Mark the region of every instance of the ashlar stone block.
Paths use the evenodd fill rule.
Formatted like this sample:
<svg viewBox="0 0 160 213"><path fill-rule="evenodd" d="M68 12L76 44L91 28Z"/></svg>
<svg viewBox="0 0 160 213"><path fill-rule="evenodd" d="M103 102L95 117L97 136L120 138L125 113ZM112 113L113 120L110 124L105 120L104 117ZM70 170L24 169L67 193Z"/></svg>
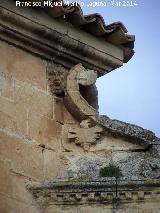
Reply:
<svg viewBox="0 0 160 213"><path fill-rule="evenodd" d="M51 95L43 90L30 84L15 80L14 86L15 85L14 97L14 101L15 103L23 106L28 112L32 112L39 115L43 116L47 116L51 118L52 118L53 114L53 99Z"/></svg>
<svg viewBox="0 0 160 213"><path fill-rule="evenodd" d="M0 156L1 160L7 161L11 162L11 169L13 173L16 173L20 175L25 176L34 180L41 181L43 178L43 161L42 148L33 143L29 143L24 140L19 138L14 135L7 135L6 133L0 132Z"/></svg>
<svg viewBox="0 0 160 213"><path fill-rule="evenodd" d="M6 74L6 75L21 81L31 83L31 84L39 87L42 89L46 90L46 66L47 66L46 62L45 62L39 58L28 53L27 52L10 45L4 42L0 41L0 49L1 53L0 62L0 72L2 72Z"/></svg>
<svg viewBox="0 0 160 213"><path fill-rule="evenodd" d="M8 100L3 98L4 97L0 97L0 128L5 129L9 129L14 132L21 134L26 135L27 131L27 112L26 110L21 104L17 104Z"/></svg>
<svg viewBox="0 0 160 213"><path fill-rule="evenodd" d="M38 141L36 142L42 146L45 146L45 148L50 149L57 152L61 150L61 135L62 125L54 120L43 116L39 116L35 114L29 114L28 121L28 134L29 138L34 139L32 140Z"/></svg>

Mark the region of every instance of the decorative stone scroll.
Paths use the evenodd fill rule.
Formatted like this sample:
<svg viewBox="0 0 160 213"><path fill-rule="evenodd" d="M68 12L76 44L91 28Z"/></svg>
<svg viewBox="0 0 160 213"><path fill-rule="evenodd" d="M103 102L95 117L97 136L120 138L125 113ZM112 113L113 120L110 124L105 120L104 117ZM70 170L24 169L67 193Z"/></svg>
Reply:
<svg viewBox="0 0 160 213"><path fill-rule="evenodd" d="M79 145L82 146L85 151L88 151L91 145L96 144L96 143L100 137L101 134L103 130L100 126L97 125L92 127L90 126L91 124L89 119L85 119L87 120L83 120L80 124L80 128L73 128L69 130L68 137L70 141L74 141L74 143Z"/></svg>
<svg viewBox="0 0 160 213"><path fill-rule="evenodd" d="M87 90L94 86L97 78L97 72L93 70L88 70L84 68L81 64L79 64L75 66L69 71L67 78L65 95L64 102L65 106L74 117L81 121L91 116L97 116L98 114L98 110L91 105L88 101L89 100L85 94L85 98L83 95L82 96L84 89L87 94ZM97 93L93 91L92 96L97 96ZM98 103L98 98L97 101Z"/></svg>

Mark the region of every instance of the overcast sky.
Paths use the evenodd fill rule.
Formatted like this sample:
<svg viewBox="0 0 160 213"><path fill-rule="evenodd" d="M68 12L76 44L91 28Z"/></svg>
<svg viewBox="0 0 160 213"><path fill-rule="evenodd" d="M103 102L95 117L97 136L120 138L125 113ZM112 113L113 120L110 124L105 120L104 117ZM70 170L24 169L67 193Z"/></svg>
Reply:
<svg viewBox="0 0 160 213"><path fill-rule="evenodd" d="M85 14L94 13L98 12L103 16L106 23L107 24L117 21L122 21L127 28L130 34L136 34L135 51L135 55L129 62L122 67L113 71L97 80L97 85L99 93L99 100L100 114L105 114L114 119L118 119L124 121L142 126L144 128L154 131L158 137L160 134L160 0L138 0L136 1L138 5L134 7L112 6L111 1L109 0L105 0L108 6L104 7L87 7L86 4L89 0L84 0L86 6L82 7Z"/></svg>

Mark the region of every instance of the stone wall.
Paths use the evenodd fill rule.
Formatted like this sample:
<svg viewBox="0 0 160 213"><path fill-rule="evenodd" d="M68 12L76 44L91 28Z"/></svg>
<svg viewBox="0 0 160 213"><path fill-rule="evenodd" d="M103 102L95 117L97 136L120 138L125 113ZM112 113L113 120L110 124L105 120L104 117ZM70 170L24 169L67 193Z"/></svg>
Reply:
<svg viewBox="0 0 160 213"><path fill-rule="evenodd" d="M0 46L1 55L0 60L0 172L0 212L4 213L35 212L33 213L40 212L30 193L26 190L25 185L26 181L31 180L42 181L51 177L57 175L61 172L61 166L60 162L57 162L57 158L62 148L61 137L62 125L59 120L61 119L62 110L59 106L60 102L51 95L47 83L47 71L46 73L47 62L42 60L15 47L1 41Z"/></svg>
<svg viewBox="0 0 160 213"><path fill-rule="evenodd" d="M159 207L158 200L154 200L156 201L146 202L142 201L131 203L127 203L119 205L115 204L111 205L112 204L96 204L98 205L92 204L81 205L79 206L75 205L71 205L65 206L67 205L61 206L49 206L46 211L45 213L158 213L159 211Z"/></svg>
<svg viewBox="0 0 160 213"><path fill-rule="evenodd" d="M145 152L136 153L129 151L134 149L137 145L129 142L127 138L119 137L113 137L112 135L104 136L101 141L91 147L88 153L80 146L74 143L68 141L68 133L71 128L79 128L79 123L67 110L64 106L62 97L56 97L52 92L50 77L48 73L48 62L37 57L27 52L1 41L0 46L1 55L0 60L0 172L0 213L39 213L43 211L37 204L31 194L26 188L27 181L34 181L41 182L49 180L55 177L82 176L97 176L99 172L99 168L111 162L119 162L128 160L129 156L133 159L127 168L123 162L119 164L124 169L128 168L124 174L127 175L132 175L132 165L136 166L137 162L144 161ZM109 206L99 205L86 205L82 206L64 206L51 208L49 206L46 211L54 213L88 212L114 212ZM55 64L51 64L54 70L61 70L68 72L65 68ZM148 203L140 203L140 207L144 205L148 212L155 212L149 210ZM133 206L120 208L117 212L124 212L124 208L131 208ZM126 212L139 212L136 210L126 210Z"/></svg>

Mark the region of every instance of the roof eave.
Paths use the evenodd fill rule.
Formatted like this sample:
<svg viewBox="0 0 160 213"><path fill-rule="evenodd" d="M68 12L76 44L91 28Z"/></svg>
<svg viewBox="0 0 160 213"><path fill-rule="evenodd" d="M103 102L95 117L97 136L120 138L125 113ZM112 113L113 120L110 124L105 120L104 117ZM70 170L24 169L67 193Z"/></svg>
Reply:
<svg viewBox="0 0 160 213"><path fill-rule="evenodd" d="M43 12L44 11L39 12L39 10L34 10L31 8L16 8L14 2L11 1L9 5L4 3L0 3L0 39L12 44L18 47L26 50L34 54L47 60L51 60L57 63L61 64L65 67L69 69L76 64L81 63L85 68L97 70L100 76L117 68L123 65L125 59L124 48L115 45L105 41L103 38L98 38L88 33L74 27L70 24L62 20L57 20L52 18Z"/></svg>

